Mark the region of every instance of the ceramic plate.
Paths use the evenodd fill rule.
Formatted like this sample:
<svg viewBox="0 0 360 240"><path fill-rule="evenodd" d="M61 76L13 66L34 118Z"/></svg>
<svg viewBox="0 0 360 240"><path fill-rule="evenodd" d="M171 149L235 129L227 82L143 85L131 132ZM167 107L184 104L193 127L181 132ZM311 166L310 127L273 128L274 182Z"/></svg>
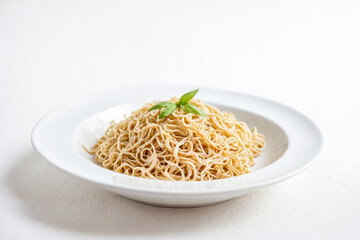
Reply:
<svg viewBox="0 0 360 240"><path fill-rule="evenodd" d="M259 132L265 135L266 148L259 157L255 159L256 165L251 168L251 173L236 177L218 180L198 182L183 182L155 180L129 176L118 173L105 169L96 163L95 159L84 150L83 146L89 148L102 136L112 120L119 121L136 109L148 102L156 100L167 100L173 96L177 96L196 88L192 87L151 86L146 87L124 87L91 95L64 106L48 114L37 123L32 132L32 142L35 149L46 159L60 169L122 196L141 202L155 205L184 207L189 206L199 206L217 203L234 198L252 191L284 180L297 174L311 165L321 150L323 142L320 130L310 119L297 111L278 103L261 98L242 93L214 89L200 88L197 98L222 110L232 112L239 121L244 121L251 127L257 126Z"/></svg>

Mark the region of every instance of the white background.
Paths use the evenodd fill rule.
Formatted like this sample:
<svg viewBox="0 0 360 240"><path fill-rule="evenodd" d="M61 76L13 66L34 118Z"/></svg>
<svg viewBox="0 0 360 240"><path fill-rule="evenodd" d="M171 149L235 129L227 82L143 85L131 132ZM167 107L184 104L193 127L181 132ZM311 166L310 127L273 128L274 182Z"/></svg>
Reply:
<svg viewBox="0 0 360 240"><path fill-rule="evenodd" d="M339 239L356 239L360 234L360 163L359 150L360 118L360 96L360 1L283 0L213 1L110 1L12 1L0 0L0 239L186 239ZM32 149L30 142L31 129L39 118L54 108L84 95L122 85L141 85L145 83L193 84L241 91L261 96L284 103L308 115L321 127L325 138L325 146L318 160L310 169L287 181L221 204L202 208L174 209L153 207L134 202L88 184L60 171L39 157Z"/></svg>

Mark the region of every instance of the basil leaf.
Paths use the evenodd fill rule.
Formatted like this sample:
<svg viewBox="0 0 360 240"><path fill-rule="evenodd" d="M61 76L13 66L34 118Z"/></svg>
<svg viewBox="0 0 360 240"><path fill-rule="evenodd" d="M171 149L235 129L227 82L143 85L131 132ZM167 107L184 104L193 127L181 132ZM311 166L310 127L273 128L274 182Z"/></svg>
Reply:
<svg viewBox="0 0 360 240"><path fill-rule="evenodd" d="M184 105L180 105L180 107L184 112L188 113L192 113L191 109L186 106L186 104Z"/></svg>
<svg viewBox="0 0 360 240"><path fill-rule="evenodd" d="M164 110L159 114L159 119L162 119L168 116L177 109L177 108L176 104L172 103L171 104L171 105L166 106Z"/></svg>
<svg viewBox="0 0 360 240"><path fill-rule="evenodd" d="M182 108L185 112L189 113L193 113L193 114L202 116L207 117L207 114L201 110L201 109L194 105L190 103L186 103L183 108L183 105L181 105L181 110Z"/></svg>
<svg viewBox="0 0 360 240"><path fill-rule="evenodd" d="M181 96L180 100L179 98L179 103L177 104L181 105L185 104L191 100L197 93L200 90L198 89L191 91Z"/></svg>
<svg viewBox="0 0 360 240"><path fill-rule="evenodd" d="M184 112L189 113L193 113L193 114L202 116L207 117L207 115L200 109L196 106L192 104L188 103L197 93L200 90L198 89L191 91L181 96L181 97L177 103L165 102L160 102L150 108L149 111L164 108L160 113L159 115L159 119L162 119L168 116L178 108L181 108Z"/></svg>
<svg viewBox="0 0 360 240"><path fill-rule="evenodd" d="M159 102L159 103L151 107L148 111L150 111L158 109L172 105L174 104L170 102Z"/></svg>

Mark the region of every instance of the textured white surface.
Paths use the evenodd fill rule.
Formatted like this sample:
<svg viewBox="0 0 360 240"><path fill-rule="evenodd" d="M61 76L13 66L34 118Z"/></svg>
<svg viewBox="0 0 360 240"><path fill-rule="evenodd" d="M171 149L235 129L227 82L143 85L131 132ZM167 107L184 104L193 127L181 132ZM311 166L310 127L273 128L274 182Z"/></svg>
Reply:
<svg viewBox="0 0 360 240"><path fill-rule="evenodd" d="M0 1L0 182L0 239L68 239L182 239L186 238L229 239L355 239L360 233L360 164L358 136L360 131L359 85L360 73L360 1L114 1L4 1ZM51 109L85 94L107 89L114 85L140 85L146 82L198 83L220 88L241 90L286 103L312 117L322 129L325 137L325 147L317 163L305 172L285 182L215 206L189 209L172 209L152 207L131 201L89 185L57 170L33 152L29 139L31 129L37 120Z"/></svg>

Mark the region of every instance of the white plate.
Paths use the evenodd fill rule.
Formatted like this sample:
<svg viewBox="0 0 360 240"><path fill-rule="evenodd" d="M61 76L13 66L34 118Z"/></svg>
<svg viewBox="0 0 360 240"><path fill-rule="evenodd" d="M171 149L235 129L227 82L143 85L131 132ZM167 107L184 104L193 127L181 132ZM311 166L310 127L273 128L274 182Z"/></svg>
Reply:
<svg viewBox="0 0 360 240"><path fill-rule="evenodd" d="M193 89L192 87L158 87L125 87L92 95L62 107L50 113L40 120L34 128L32 135L32 142L35 149L48 161L67 172L123 196L137 201L155 205L168 206L198 206L212 204L231 199L265 186L279 182L297 174L311 165L321 150L323 142L321 132L313 122L297 111L278 103L242 93L213 89L201 88L196 98L216 106L221 110L233 112L239 121L244 121L251 127L256 126L259 132L265 135L266 147L261 156L255 159L256 164L251 173L227 179L198 182L179 182L145 179L137 177L128 176L105 169L98 165L92 156L88 154L83 150L82 146L91 147L104 133L111 120L119 120L147 102L158 100L166 100L173 96L178 96Z"/></svg>

